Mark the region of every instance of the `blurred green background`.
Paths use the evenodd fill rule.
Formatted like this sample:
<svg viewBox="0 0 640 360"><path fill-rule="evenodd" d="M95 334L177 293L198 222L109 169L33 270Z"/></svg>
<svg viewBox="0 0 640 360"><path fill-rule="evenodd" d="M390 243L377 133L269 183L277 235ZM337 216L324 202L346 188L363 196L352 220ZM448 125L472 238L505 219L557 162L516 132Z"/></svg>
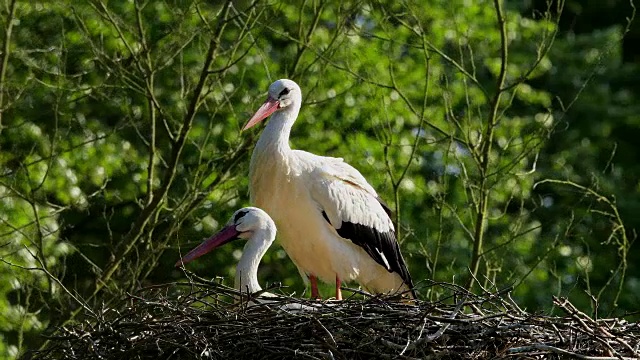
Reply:
<svg viewBox="0 0 640 360"><path fill-rule="evenodd" d="M531 311L553 312L551 295L566 296L582 310L597 316L625 316L640 310L640 271L635 229L640 228L640 110L640 28L632 22L636 9L630 1L363 1L173 1L2 1L0 78L0 358L13 358L42 344L40 334L76 315L81 303L95 308L142 286L184 279L183 272L172 267L179 256L224 224L235 209L248 205L248 161L261 127L240 134L240 128L263 101L269 84L279 78L289 77L301 85L305 102L292 134L292 147L322 155L341 157L360 170L393 210L403 251L423 300L435 300L443 295L430 281L470 285L470 274L475 274L473 292L493 291L511 286L518 305ZM304 283L281 247L275 246L263 259L259 273L261 284L280 282L301 297ZM229 285L243 244L237 241L187 266L205 277L223 276Z"/></svg>

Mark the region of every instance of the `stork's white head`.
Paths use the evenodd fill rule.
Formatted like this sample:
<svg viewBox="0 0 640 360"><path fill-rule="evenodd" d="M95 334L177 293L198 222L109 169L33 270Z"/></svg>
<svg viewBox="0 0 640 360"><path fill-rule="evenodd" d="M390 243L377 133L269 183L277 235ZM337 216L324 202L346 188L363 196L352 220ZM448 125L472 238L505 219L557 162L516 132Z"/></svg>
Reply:
<svg viewBox="0 0 640 360"><path fill-rule="evenodd" d="M272 236L257 237L255 240L265 242L268 248L275 239L276 228L275 224L269 215L261 209L254 207L245 207L235 212L225 226L217 233L211 237L205 240L197 247L192 250L174 265L177 267L196 259L218 247L237 239L250 239L256 232L261 231L265 233L272 234Z"/></svg>
<svg viewBox="0 0 640 360"><path fill-rule="evenodd" d="M256 232L260 230L274 230L275 234L275 223L267 213L261 209L256 207L246 207L236 211L230 219L226 226L234 226L238 233L238 237L247 240ZM273 242L274 239L265 239L265 241Z"/></svg>
<svg viewBox="0 0 640 360"><path fill-rule="evenodd" d="M275 112L282 111L293 111L297 114L302 102L302 96L300 88L294 81L287 79L280 79L271 84L269 87L267 100L263 104L256 112L243 128L242 131L249 129Z"/></svg>

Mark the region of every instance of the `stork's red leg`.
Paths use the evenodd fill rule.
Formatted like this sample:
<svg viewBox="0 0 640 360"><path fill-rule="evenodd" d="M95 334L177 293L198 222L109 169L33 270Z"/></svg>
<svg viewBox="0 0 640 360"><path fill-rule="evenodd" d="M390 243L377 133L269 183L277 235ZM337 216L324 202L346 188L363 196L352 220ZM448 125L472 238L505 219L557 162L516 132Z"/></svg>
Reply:
<svg viewBox="0 0 640 360"><path fill-rule="evenodd" d="M309 276L309 278L311 285L311 298L316 299L321 299L318 289L317 278L316 276L312 274L312 275Z"/></svg>
<svg viewBox="0 0 640 360"><path fill-rule="evenodd" d="M336 299L338 300L342 300L341 287L341 281L336 273Z"/></svg>

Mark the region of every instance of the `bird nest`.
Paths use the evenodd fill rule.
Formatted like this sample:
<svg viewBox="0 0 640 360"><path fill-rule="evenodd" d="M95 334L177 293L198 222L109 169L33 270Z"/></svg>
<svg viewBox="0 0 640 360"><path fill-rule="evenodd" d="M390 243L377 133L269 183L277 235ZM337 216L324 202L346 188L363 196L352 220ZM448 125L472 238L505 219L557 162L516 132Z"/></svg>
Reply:
<svg viewBox="0 0 640 360"><path fill-rule="evenodd" d="M258 359L308 358L313 359L406 359L421 358L484 359L521 358L636 359L640 350L640 325L620 319L595 319L577 310L567 299L554 298L554 304L566 314L560 317L528 313L520 309L506 291L479 296L471 294L452 284L430 284L448 297L436 302L403 303L389 298L357 295L343 301L312 301L281 296L268 303L250 306L247 301L235 302L232 298L239 295L237 291L210 281L193 279L189 282L150 287L128 295L119 308L108 308L91 312L84 322L60 328L48 338L48 344L42 349L28 355L33 359ZM310 307L313 311L295 310L296 306Z"/></svg>

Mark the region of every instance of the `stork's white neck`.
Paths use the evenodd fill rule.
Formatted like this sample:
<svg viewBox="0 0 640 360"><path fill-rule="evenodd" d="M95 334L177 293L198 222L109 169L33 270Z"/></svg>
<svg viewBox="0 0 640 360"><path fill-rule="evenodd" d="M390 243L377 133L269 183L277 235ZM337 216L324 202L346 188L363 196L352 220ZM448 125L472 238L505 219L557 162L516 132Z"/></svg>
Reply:
<svg viewBox="0 0 640 360"><path fill-rule="evenodd" d="M257 274L260 261L275 238L275 227L269 226L269 227L255 231L245 246L241 257L236 268L235 284L235 288L243 292L254 293L263 290L258 282Z"/></svg>
<svg viewBox="0 0 640 360"><path fill-rule="evenodd" d="M271 116L256 145L254 152L271 152L285 153L291 150L289 143L290 133L293 125L299 113L300 107L300 101L295 101L286 108L279 110Z"/></svg>

